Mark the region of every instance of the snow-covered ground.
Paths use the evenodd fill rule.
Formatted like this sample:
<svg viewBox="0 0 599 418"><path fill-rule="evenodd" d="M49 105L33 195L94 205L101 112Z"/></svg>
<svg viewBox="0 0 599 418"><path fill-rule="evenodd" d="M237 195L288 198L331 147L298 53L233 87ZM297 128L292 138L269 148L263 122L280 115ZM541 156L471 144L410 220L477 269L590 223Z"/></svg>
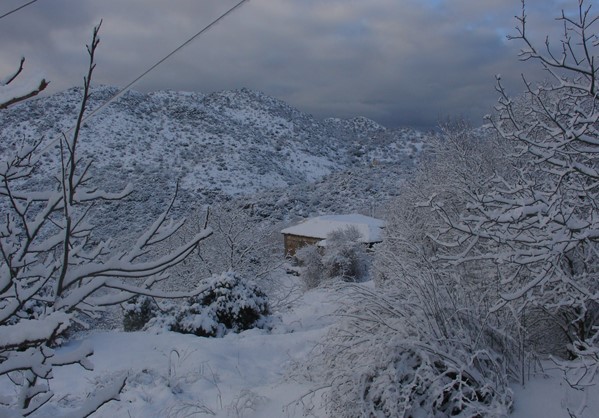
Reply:
<svg viewBox="0 0 599 418"><path fill-rule="evenodd" d="M128 380L120 402L112 402L103 406L94 417L174 417L197 416L238 417L285 417L304 416L305 409L299 398L311 390L310 385L290 372L295 364L308 360L314 347L323 337L335 318L332 314L337 305L337 296L330 289L318 289L306 293L294 303L293 308L280 314L273 331L252 330L219 338L205 338L168 332L160 334L141 332L128 333L116 331L92 333L85 338L92 343L95 350L92 360L96 370L89 372L75 365L57 369L52 385L56 393L55 398L63 406L80 404L98 384L108 382L111 377L127 374ZM319 402L315 402L312 414L319 416L326 415ZM74 341L63 349L69 351L82 342Z"/></svg>
<svg viewBox="0 0 599 418"><path fill-rule="evenodd" d="M316 345L326 336L326 332L337 319L334 313L344 295L330 288L318 288L302 294L285 312L281 312L272 331L252 330L219 338L205 338L168 332L162 333L106 331L89 333L85 338L94 346L95 354L91 358L96 370L89 372L75 365L55 369L53 408L80 405L86 397L115 377L127 375L127 383L119 401L105 404L93 417L124 417L139 418L216 416L221 417L279 417L326 416L319 394L301 399L316 386L302 377L301 369L293 366L308 363ZM559 372L546 364L545 373L531 379L524 388L514 384L514 418L555 418L568 416L567 408L574 410L579 406L580 395L563 381ZM596 417L599 410L599 390L595 387L588 394L588 405L584 417ZM81 341L76 340L60 350L73 350ZM290 275L289 280L298 280Z"/></svg>
<svg viewBox="0 0 599 418"><path fill-rule="evenodd" d="M544 361L543 366L543 371L537 374L523 387L519 385L514 385L514 410L511 418L553 418L575 416L593 418L599 416L599 388L597 384L587 389L586 394L571 387L563 378L563 374L551 361ZM573 412L571 416L568 411Z"/></svg>

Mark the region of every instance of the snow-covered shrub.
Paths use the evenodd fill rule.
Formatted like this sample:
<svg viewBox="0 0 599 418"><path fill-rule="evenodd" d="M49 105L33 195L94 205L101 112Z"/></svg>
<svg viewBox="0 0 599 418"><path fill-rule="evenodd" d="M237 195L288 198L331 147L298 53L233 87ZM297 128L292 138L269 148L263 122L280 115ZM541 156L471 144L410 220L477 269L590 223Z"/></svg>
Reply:
<svg viewBox="0 0 599 418"><path fill-rule="evenodd" d="M308 369L317 385L329 387L324 397L329 415L337 417L447 417L452 416L469 417L506 416L512 406L512 394L509 388L507 365L499 350L515 349L501 334L481 329L478 323L467 316L451 317L451 312L446 313L446 330L435 329L426 319L426 315L421 306L405 299L405 294L397 292L382 292L351 284L349 296L340 313L344 319L330 331ZM439 295L439 300L448 300L450 295ZM444 331L448 338L441 338Z"/></svg>
<svg viewBox="0 0 599 418"><path fill-rule="evenodd" d="M504 393L497 392L495 384L465 362L469 359L449 356L435 348L412 342L394 344L375 350L378 354L368 368L355 377L349 397L345 385L336 386L330 396L329 410L337 417L369 416L392 417L447 417L454 416L467 417L504 416L509 410L512 398L509 390ZM359 407L355 409L347 409L347 403L354 395ZM473 357L472 362L479 360Z"/></svg>
<svg viewBox="0 0 599 418"><path fill-rule="evenodd" d="M221 337L229 332L240 332L248 329L264 326L266 318L270 312L266 295L251 281L246 281L233 272L228 271L220 275L216 275L202 281L199 286L205 289L196 296L188 299L187 303L180 308L176 315L175 321L171 328L172 332L191 333L199 336L210 337Z"/></svg>
<svg viewBox="0 0 599 418"><path fill-rule="evenodd" d="M362 243L358 242L361 233L354 227L350 227L345 229L331 232L327 237L325 246L319 247L312 245L298 249L296 256L301 268L300 277L306 289L318 287L323 281L338 279L348 282L357 282L365 279L368 271L365 249Z"/></svg>
<svg viewBox="0 0 599 418"><path fill-rule="evenodd" d="M517 170L519 159L509 156L509 144L485 130L474 130L462 122L450 122L428 141L429 149L414 176L406 180L399 189L399 198L389 206L383 240L375 255L375 282L379 287L402 295L403 299L421 307L423 327L435 330L432 338L442 340L454 338L454 321L459 320L460 328L474 329L490 338L477 341L476 350L492 350L502 355L511 379L524 380L535 356L528 338L531 334L524 321L525 314L516 310L493 309L504 289L501 283L503 279L496 263L483 257L462 259L463 247L446 248L445 244L456 238L445 221L472 214L469 203L473 196L488 191L491 186L489 180L498 175L508 176ZM491 252L497 249L497 242L482 238L476 243L478 250ZM431 200L439 202L439 211L432 210L429 206Z"/></svg>
<svg viewBox="0 0 599 418"><path fill-rule="evenodd" d="M145 324L141 330L146 331L153 333L161 333L172 330L176 322L177 315L184 305L180 301L163 301L160 301L159 308L153 311L153 315Z"/></svg>
<svg viewBox="0 0 599 418"><path fill-rule="evenodd" d="M348 285L354 292L340 313L345 320L328 335L312 370L323 370L325 375L313 378L323 385L330 385L325 397L330 416L340 417L388 417L505 416L511 407L511 394L507 380L519 378L528 358L522 349L518 338L519 322L507 311L491 312L490 308L500 292L494 264L477 260L455 266L439 262L437 236L448 229L438 214L425 206L432 196L443 199L445 214L453 216L467 210L466 197L485 188L487 177L507 166L493 153L502 146L482 138L460 122L429 142L433 153L420 167L416 175L402 184L398 199L389 209L383 242L375 252L378 289L373 290L358 284ZM480 242L490 248L494 243Z"/></svg>
<svg viewBox="0 0 599 418"><path fill-rule="evenodd" d="M125 332L142 330L148 322L157 315L158 307L155 301L151 298L146 296L140 295L141 296L136 296L121 305L123 309L123 328Z"/></svg>
<svg viewBox="0 0 599 418"><path fill-rule="evenodd" d="M340 278L345 281L354 282L363 280L367 274L367 267L365 251L362 243L359 242L360 234L357 228L353 227L331 232L327 237L325 249L322 261L327 278Z"/></svg>
<svg viewBox="0 0 599 418"><path fill-rule="evenodd" d="M326 276L322 260L322 256L318 247L313 245L309 245L298 249L296 253L296 257L300 266L300 278L306 290L318 287Z"/></svg>

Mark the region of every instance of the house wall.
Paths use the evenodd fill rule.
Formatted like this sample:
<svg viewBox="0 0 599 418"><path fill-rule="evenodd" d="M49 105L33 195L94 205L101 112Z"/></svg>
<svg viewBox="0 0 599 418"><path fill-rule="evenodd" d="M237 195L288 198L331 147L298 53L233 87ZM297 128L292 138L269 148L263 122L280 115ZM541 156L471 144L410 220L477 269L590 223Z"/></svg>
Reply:
<svg viewBox="0 0 599 418"><path fill-rule="evenodd" d="M308 245L314 245L322 240L318 238L300 236L287 234L284 234L284 240L285 256L295 256L296 252L298 249Z"/></svg>

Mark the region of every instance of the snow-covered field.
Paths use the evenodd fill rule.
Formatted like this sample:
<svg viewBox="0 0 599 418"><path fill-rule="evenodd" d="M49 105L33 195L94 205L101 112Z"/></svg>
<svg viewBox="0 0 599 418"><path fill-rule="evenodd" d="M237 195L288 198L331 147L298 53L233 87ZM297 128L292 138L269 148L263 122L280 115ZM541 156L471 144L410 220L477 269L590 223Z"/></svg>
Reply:
<svg viewBox="0 0 599 418"><path fill-rule="evenodd" d="M273 330L251 330L218 338L205 338L168 332L163 333L107 331L90 333L84 338L91 342L95 351L92 360L95 367L94 371L86 371L78 366L69 366L56 369L52 384L55 391L54 408L81 404L83 400L115 377L127 375L127 383L119 401L105 404L93 417L126 417L139 418L216 416L221 417L327 417L319 392L310 397L310 392L319 386L305 378L299 365L308 364L318 343L326 337L327 330L339 319L333 314L344 298L337 290L321 287L307 292L293 302L292 306L279 314ZM562 380L559 372L546 363L545 373L533 377L524 388L514 384L514 418L540 417L545 418L568 417L567 409L578 407L581 394L572 389ZM587 394L588 407L584 416L595 417L599 407L599 390L595 388ZM82 341L74 340L61 350L73 350ZM290 275L289 280L298 280Z"/></svg>
<svg viewBox="0 0 599 418"><path fill-rule="evenodd" d="M127 333L118 331L94 332L84 337L93 344L95 352L92 358L95 369L91 373L75 365L57 369L52 384L56 392L55 400L59 405L80 404L91 392L109 381L113 377L125 374L129 377L120 401L106 404L93 416L98 417L173 417L200 416L235 417L284 417L303 416L308 406L314 416L325 416L319 401L309 406L300 402L300 397L312 390L311 385L300 377L301 371L294 372L294 365L304 363L310 359L311 351L325 335L328 328L336 320L332 314L336 307L338 296L329 289L318 289L306 293L295 301L292 308L280 314L272 331L252 330L219 338L206 338L168 332L159 334L144 332ZM82 342L74 340L62 349L70 350Z"/></svg>

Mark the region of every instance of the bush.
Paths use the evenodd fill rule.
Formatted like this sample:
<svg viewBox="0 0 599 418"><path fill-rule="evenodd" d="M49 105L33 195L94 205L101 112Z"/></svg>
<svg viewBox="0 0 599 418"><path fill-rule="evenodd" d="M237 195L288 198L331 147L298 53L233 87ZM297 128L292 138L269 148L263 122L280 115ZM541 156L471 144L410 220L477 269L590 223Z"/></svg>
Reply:
<svg viewBox="0 0 599 418"><path fill-rule="evenodd" d="M251 281L244 280L233 272L227 272L220 275L216 275L202 281L200 286L207 288L196 296L189 298L184 306L180 307L175 316L175 320L170 327L172 331L206 337L221 337L230 332L238 332L257 327L263 327L265 318L270 314L266 295Z"/></svg>
<svg viewBox="0 0 599 418"><path fill-rule="evenodd" d="M445 330L440 329L441 323L427 322L427 313L408 295L389 289L386 295L375 289L353 284L344 287L343 303L338 313L343 319L331 328L326 338L304 370L312 381L330 388L324 395L325 404L329 415L341 418L361 417L495 417L508 415L512 405L512 393L508 384L508 364L503 354L518 347L506 340L502 333L483 328L469 315L456 315L456 311L438 312L443 318ZM451 295L444 293L434 303L450 303Z"/></svg>
<svg viewBox="0 0 599 418"><path fill-rule="evenodd" d="M301 278L306 289L311 289L319 286L324 280L339 279L348 282L358 282L366 279L368 272L368 268L365 251L362 243L359 242L360 233L354 226L330 233L326 240L326 246L319 248L313 245L304 247L297 251L296 256L301 267Z"/></svg>
<svg viewBox="0 0 599 418"><path fill-rule="evenodd" d="M402 343L397 345L391 344L378 352L379 357L366 369L353 377L354 382L348 386L335 386L330 396L329 411L338 416L349 416L394 417L444 417L453 416L468 417L501 416L507 413L511 406L511 391L502 391L485 376L462 362L463 358L454 358L423 344ZM350 395L355 403L354 408L347 408L348 394L336 392L340 390L346 390L351 387Z"/></svg>
<svg viewBox="0 0 599 418"><path fill-rule="evenodd" d="M123 327L124 331L128 332L141 330L150 320L156 316L159 309L155 301L149 297L140 295L134 297L128 301L122 304L123 312L124 310Z"/></svg>
<svg viewBox="0 0 599 418"><path fill-rule="evenodd" d="M306 290L312 289L318 287L322 282L325 277L324 268L322 257L317 246L311 245L305 247L298 249L296 253L296 257L301 268L300 279L301 279Z"/></svg>
<svg viewBox="0 0 599 418"><path fill-rule="evenodd" d="M367 275L367 268L365 252L363 245L359 240L361 236L359 231L354 227L350 227L346 229L332 232L327 236L325 253L322 260L327 277L332 278L339 277L345 281L356 282L364 280Z"/></svg>

